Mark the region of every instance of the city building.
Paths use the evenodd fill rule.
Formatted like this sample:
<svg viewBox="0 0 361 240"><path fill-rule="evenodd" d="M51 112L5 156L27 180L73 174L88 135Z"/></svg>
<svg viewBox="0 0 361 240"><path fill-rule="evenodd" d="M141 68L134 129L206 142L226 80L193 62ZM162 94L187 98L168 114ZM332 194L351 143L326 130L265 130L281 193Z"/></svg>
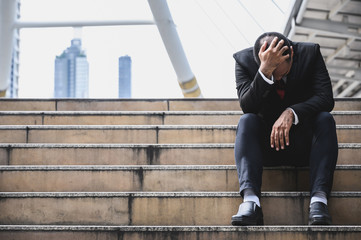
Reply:
<svg viewBox="0 0 361 240"><path fill-rule="evenodd" d="M71 46L64 50L62 54L56 57L55 61L54 86L54 97L59 98L84 98L88 97L89 81L89 65L84 50L82 50L81 39L75 39L71 40Z"/></svg>
<svg viewBox="0 0 361 240"><path fill-rule="evenodd" d="M127 56L121 56L119 59L119 98L131 98L131 57Z"/></svg>
<svg viewBox="0 0 361 240"><path fill-rule="evenodd" d="M10 79L10 83L8 88L6 92L6 97L12 98L16 98L18 97L19 83L19 57L20 53L19 46L20 40L19 29L14 30L14 38L12 56L11 64ZM16 18L19 19L20 17L20 1L16 0Z"/></svg>

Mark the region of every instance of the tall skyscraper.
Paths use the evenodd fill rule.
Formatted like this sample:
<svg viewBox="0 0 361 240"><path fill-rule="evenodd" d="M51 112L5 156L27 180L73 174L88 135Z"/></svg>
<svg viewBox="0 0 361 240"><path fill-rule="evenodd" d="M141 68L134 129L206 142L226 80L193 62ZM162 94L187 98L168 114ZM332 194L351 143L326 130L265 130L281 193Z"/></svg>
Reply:
<svg viewBox="0 0 361 240"><path fill-rule="evenodd" d="M81 49L81 39L76 39L71 40L71 46L64 50L62 54L56 57L55 62L55 74L54 93L54 97L59 98L84 98L88 97L89 81L89 65L84 50Z"/></svg>
<svg viewBox="0 0 361 240"><path fill-rule="evenodd" d="M11 65L10 80L10 84L6 92L6 97L13 98L19 97L18 96L18 92L19 86L18 88L19 76L19 53L20 55L19 46L20 39L19 34L19 29L15 29L15 40L13 44L13 48ZM19 20L20 16L20 1L16 0L17 7L17 12L16 16Z"/></svg>
<svg viewBox="0 0 361 240"><path fill-rule="evenodd" d="M123 56L119 58L119 98L130 98L131 96L131 58L128 56Z"/></svg>

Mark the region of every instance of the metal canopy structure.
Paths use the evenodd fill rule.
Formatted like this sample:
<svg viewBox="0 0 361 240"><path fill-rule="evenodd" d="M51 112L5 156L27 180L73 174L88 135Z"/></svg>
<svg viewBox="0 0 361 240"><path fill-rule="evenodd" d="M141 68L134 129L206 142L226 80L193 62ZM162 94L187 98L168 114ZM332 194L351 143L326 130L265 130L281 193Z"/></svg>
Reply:
<svg viewBox="0 0 361 240"><path fill-rule="evenodd" d="M285 28L284 32L292 41L315 42L320 44L322 53L324 57L332 81L334 97L361 97L361 0L296 0L295 4Z"/></svg>

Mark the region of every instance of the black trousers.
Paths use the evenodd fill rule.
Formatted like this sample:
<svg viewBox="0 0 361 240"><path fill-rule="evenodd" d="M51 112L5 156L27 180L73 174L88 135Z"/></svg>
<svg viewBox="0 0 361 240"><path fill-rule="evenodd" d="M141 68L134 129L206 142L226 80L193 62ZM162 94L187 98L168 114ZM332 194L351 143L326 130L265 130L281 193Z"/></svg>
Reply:
<svg viewBox="0 0 361 240"><path fill-rule="evenodd" d="M324 191L329 198L333 182L333 177L338 155L338 147L335 122L332 115L327 112L321 112L312 119L306 122L300 123L291 127L290 134L290 145L285 147L285 149L277 151L270 147L270 136L273 123L268 124L261 118L255 114L249 113L245 114L241 117L237 128L235 144L235 157L240 187L240 192L243 197L243 190L251 187L259 198L261 194L262 176L262 171L264 166L309 166L310 170L310 188L311 196L318 191Z"/></svg>

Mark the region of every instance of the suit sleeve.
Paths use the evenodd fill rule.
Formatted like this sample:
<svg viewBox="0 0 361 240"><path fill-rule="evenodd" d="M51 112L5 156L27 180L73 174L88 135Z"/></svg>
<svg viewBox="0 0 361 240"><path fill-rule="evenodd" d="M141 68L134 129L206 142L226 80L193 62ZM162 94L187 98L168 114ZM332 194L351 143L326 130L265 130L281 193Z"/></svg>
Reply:
<svg viewBox="0 0 361 240"><path fill-rule="evenodd" d="M320 51L320 47L317 43L314 48L315 51L314 70L311 76L312 94L310 98L303 102L289 106L297 113L300 122L313 116L320 112L324 111L331 112L334 106L334 101L333 96L332 87L329 75Z"/></svg>
<svg viewBox="0 0 361 240"><path fill-rule="evenodd" d="M236 58L236 64L235 69L237 88L237 93L240 105L244 113L258 113L268 95L273 87L273 86L267 83L258 72L258 68L254 70L256 71L256 77L252 78L249 72L249 68L246 69L240 62L239 63Z"/></svg>

